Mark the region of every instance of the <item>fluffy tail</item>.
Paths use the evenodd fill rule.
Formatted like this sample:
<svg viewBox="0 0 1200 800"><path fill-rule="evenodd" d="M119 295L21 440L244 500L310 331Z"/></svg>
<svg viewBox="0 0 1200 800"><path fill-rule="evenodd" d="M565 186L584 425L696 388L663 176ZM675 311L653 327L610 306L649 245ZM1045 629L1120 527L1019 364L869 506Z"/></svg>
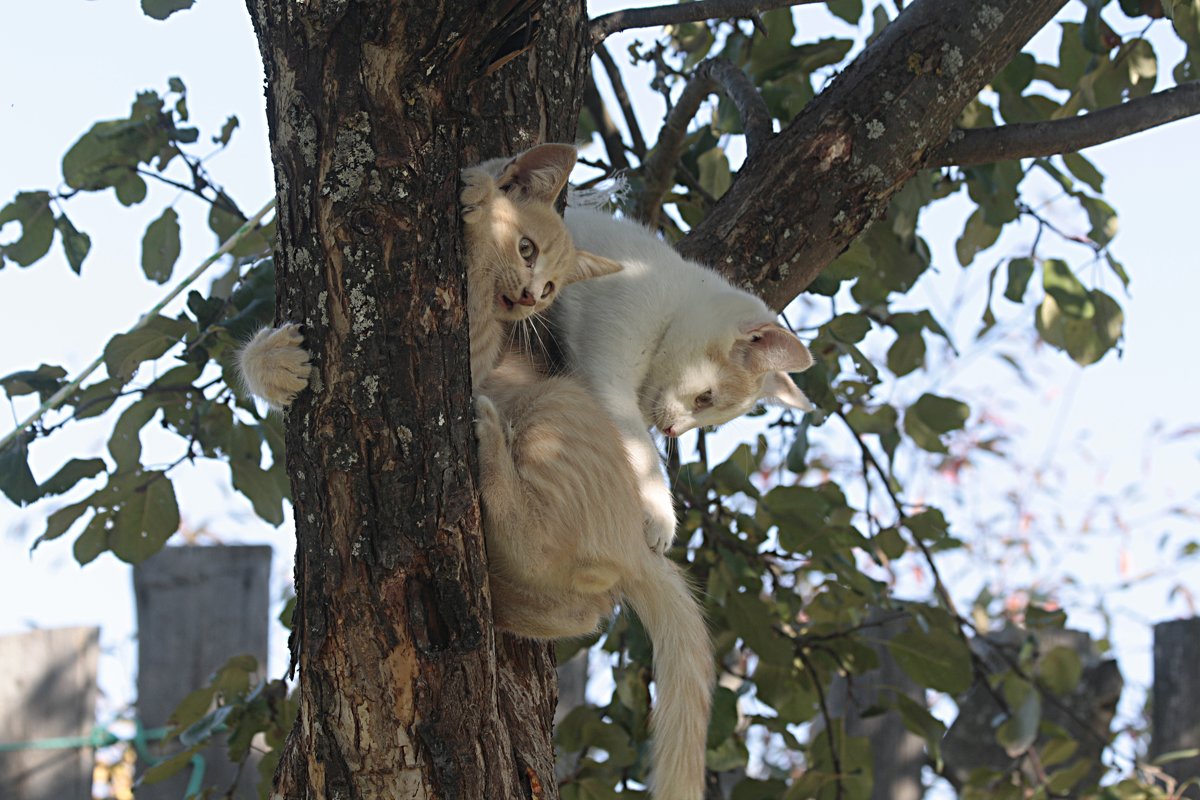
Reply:
<svg viewBox="0 0 1200 800"><path fill-rule="evenodd" d="M701 611L680 568L664 557L646 553L655 565L640 577L623 586L625 598L637 613L653 641L656 702L652 715L653 741L652 789L655 800L702 800L704 794L706 741L714 673L711 642Z"/></svg>

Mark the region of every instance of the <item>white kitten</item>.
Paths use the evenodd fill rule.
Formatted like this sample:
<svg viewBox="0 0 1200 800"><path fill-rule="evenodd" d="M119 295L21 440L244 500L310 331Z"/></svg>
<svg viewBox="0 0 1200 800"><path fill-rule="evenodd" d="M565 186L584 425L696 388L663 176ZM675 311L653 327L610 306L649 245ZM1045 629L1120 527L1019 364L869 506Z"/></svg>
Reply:
<svg viewBox="0 0 1200 800"><path fill-rule="evenodd" d="M627 455L637 471L648 545L661 553L673 540L676 520L672 496L663 478L658 451L646 428L652 427L672 438L696 427L722 424L750 410L762 399L805 410L812 407L787 374L811 367L812 355L759 298L733 286L711 269L684 259L646 227L591 209L568 209L565 219L577 246L622 264L621 272L566 288L550 312L569 368L581 377L616 423Z"/></svg>

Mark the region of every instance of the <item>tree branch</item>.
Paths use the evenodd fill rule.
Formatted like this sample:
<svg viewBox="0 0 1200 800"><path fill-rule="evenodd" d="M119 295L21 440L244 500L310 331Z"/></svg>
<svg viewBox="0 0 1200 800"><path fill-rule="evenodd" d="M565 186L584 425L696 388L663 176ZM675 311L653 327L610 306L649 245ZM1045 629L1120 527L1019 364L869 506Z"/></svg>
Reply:
<svg viewBox="0 0 1200 800"><path fill-rule="evenodd" d="M893 195L925 165L926 154L948 140L962 109L1065 4L1065 0L995 0L965 7L956 0L915 0L819 95L788 126L747 159L734 182L709 215L677 246L681 254L712 265L737 284L761 295L773 308L782 309L846 248L874 220L883 216Z"/></svg>
<svg viewBox="0 0 1200 800"><path fill-rule="evenodd" d="M651 227L655 226L660 213L662 200L673 184L676 165L680 158L688 126L705 98L720 87L738 108L747 140L747 155L758 153L772 137L772 116L754 85L741 69L722 59L708 59L695 68L680 97L669 113L660 132L658 141L643 163L644 188L638 206L638 216Z"/></svg>
<svg viewBox="0 0 1200 800"><path fill-rule="evenodd" d="M647 148L636 116L621 75L620 71L607 48L602 43L595 46L594 54L601 63L605 71L624 117L630 134L632 152L641 160L645 159Z"/></svg>
<svg viewBox="0 0 1200 800"><path fill-rule="evenodd" d="M610 115L597 89L593 72L588 72L583 95L583 104L593 118L608 155L610 167L614 170L628 169L629 163L625 154L625 146L620 133Z"/></svg>
<svg viewBox="0 0 1200 800"><path fill-rule="evenodd" d="M931 152L926 162L929 167L950 166L969 166L1019 158L1040 157L1073 152L1144 131L1164 124L1200 114L1200 81L1193 81L1115 106L1072 118L1041 122L1012 124L996 127L956 131L947 143Z"/></svg>
<svg viewBox="0 0 1200 800"><path fill-rule="evenodd" d="M600 16L592 21L590 27L593 44L598 44L612 34L624 30L714 19L737 18L756 18L760 12L780 8L820 2L825 0L698 0L694 2L623 10Z"/></svg>

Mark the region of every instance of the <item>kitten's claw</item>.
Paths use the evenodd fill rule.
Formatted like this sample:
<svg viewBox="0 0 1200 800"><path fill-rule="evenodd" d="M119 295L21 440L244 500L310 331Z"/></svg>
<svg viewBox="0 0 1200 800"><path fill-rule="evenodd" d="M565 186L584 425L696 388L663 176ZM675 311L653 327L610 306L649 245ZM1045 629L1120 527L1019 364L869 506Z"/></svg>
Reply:
<svg viewBox="0 0 1200 800"><path fill-rule="evenodd" d="M464 171L463 176L464 187L460 194L460 201L463 205L462 212L462 219L468 223L473 223L478 220L484 204L492 197L496 190L494 179L485 171L478 168L473 168Z"/></svg>
<svg viewBox="0 0 1200 800"><path fill-rule="evenodd" d="M281 408L290 404L298 392L307 387L311 370L308 352L301 345L303 338L300 326L294 323L286 323L278 328L264 328L255 335L237 355L238 361L246 387L251 393L264 399L272 408Z"/></svg>

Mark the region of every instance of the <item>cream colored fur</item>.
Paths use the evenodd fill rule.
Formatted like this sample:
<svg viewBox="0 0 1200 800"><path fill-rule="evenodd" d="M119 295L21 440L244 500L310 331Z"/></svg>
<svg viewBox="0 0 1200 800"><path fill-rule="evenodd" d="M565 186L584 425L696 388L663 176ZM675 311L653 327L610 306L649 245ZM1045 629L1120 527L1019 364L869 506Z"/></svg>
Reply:
<svg viewBox="0 0 1200 800"><path fill-rule="evenodd" d="M711 644L701 612L678 565L645 546L638 482L621 446L617 429L580 380L566 377L540 378L520 356L508 356L484 383L476 400L481 487L496 625L515 633L536 638L557 638L590 634L611 611L615 600L624 600L636 611L653 641L656 702L652 717L654 735L652 781L654 800L701 800L704 792L704 764L713 670Z"/></svg>
<svg viewBox="0 0 1200 800"><path fill-rule="evenodd" d="M468 253L467 286L473 384L476 392L481 490L496 626L520 636L551 639L592 633L621 599L637 611L653 642L657 700L653 715L654 741L653 779L655 800L702 800L705 751L713 670L711 647L703 617L679 567L645 545L638 481L607 412L577 378L540 376L524 354L506 351L514 326L531 320L554 301L561 286L619 271L620 264L578 250L552 207L575 161L574 147L546 144L513 159L499 159L464 171L463 209ZM240 354L246 386L275 406L286 405L307 382L308 360L296 325L261 331ZM536 246L536 257L522 255L523 238Z"/></svg>

